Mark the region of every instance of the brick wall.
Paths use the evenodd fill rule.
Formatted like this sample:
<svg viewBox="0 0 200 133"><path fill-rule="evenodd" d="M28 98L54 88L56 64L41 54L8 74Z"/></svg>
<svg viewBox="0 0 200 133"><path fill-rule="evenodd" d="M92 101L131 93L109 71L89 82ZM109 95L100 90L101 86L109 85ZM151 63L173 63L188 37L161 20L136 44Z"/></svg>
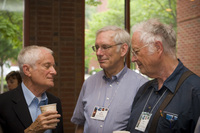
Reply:
<svg viewBox="0 0 200 133"><path fill-rule="evenodd" d="M70 121L73 112L84 78L84 0L25 0L25 30L24 34L25 38L25 46L32 45L40 45L45 46L50 48L54 51L54 55L56 64L57 75L55 79L55 87L49 90L52 93L60 98L62 102L64 126L65 133L70 133L74 132L75 127Z"/></svg>
<svg viewBox="0 0 200 133"><path fill-rule="evenodd" d="M177 54L178 56L181 60L187 67L198 75L200 76L200 0L196 0L192 1L188 0L177 0L177 18L178 30L177 28L178 33L177 38L178 36L178 49Z"/></svg>

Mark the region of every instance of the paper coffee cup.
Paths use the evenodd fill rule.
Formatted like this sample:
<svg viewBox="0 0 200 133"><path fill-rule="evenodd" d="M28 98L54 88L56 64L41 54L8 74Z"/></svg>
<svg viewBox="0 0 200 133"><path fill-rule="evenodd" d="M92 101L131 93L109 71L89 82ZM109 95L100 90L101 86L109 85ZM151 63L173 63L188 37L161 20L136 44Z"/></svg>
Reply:
<svg viewBox="0 0 200 133"><path fill-rule="evenodd" d="M113 133L131 133L128 131L113 131Z"/></svg>
<svg viewBox="0 0 200 133"><path fill-rule="evenodd" d="M49 104L41 106L40 107L41 113L43 113L47 111L57 111L56 105L58 104L54 103L53 104ZM50 125L54 126L57 126L57 123L53 124Z"/></svg>

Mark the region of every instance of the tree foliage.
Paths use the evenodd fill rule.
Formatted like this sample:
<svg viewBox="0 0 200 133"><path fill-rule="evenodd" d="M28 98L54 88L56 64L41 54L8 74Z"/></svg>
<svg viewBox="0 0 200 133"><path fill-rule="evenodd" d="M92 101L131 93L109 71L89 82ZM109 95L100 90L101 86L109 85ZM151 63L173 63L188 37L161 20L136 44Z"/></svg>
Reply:
<svg viewBox="0 0 200 133"><path fill-rule="evenodd" d="M3 86L3 65L5 65L8 60L16 60L17 56L19 52L22 47L22 38L23 20L23 13L21 12L12 12L5 10L1 10L0 13L0 58L1 76L1 92L2 94Z"/></svg>
<svg viewBox="0 0 200 133"><path fill-rule="evenodd" d="M87 21L87 28L88 28L85 33L85 58L86 56L85 63L85 67L88 67L89 63L90 60L95 57L95 55L91 48L95 43L96 31L104 26L111 25L115 25L124 28L124 1L122 0L108 0L108 10L107 10L103 12L98 12L90 15L91 19ZM156 1L148 0L131 0L130 3L130 21L131 26L132 26L137 23L151 18L157 18L161 20L164 23L172 25L176 30L176 0L154 0ZM168 9L172 10L169 12L165 11ZM96 0L91 0L94 1Z"/></svg>
<svg viewBox="0 0 200 133"><path fill-rule="evenodd" d="M102 4L101 1L91 0L86 0L86 2L84 2L88 5L95 6Z"/></svg>
<svg viewBox="0 0 200 133"><path fill-rule="evenodd" d="M157 18L164 23L169 24L175 27L176 29L176 0L154 0L156 1L148 0L145 1L141 0L132 0L130 4L134 6L131 6L131 15L130 17L131 21L131 25L133 25L136 23L152 18ZM172 11L167 11L167 10L171 10Z"/></svg>

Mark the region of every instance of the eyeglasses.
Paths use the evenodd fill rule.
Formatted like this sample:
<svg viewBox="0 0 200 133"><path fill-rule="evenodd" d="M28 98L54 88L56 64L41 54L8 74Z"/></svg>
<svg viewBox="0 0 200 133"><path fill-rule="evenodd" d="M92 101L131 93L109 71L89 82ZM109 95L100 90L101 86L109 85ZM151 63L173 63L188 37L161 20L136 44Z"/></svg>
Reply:
<svg viewBox="0 0 200 133"><path fill-rule="evenodd" d="M102 53L103 52L114 46L120 45L124 43L117 43L119 44L111 45L107 45L105 44L100 47L97 45L93 46L92 47L92 48L94 52L98 51L99 48L101 48Z"/></svg>
<svg viewBox="0 0 200 133"><path fill-rule="evenodd" d="M136 50L132 49L131 50L133 56L137 57L139 52L140 52L141 49L149 45L149 43L137 49Z"/></svg>

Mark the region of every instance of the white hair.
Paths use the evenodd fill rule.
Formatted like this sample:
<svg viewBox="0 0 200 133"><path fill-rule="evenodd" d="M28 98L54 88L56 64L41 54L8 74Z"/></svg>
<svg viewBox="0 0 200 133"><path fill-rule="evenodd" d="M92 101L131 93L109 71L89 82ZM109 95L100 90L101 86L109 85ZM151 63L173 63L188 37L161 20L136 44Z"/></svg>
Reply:
<svg viewBox="0 0 200 133"><path fill-rule="evenodd" d="M112 34L113 40L115 43L115 44L126 43L128 46L129 49L131 45L131 40L130 35L127 31L119 27L115 26L106 26L100 29L96 32L96 37L102 32L110 31L114 31L114 32L113 36ZM118 47L118 52L121 46L120 44Z"/></svg>
<svg viewBox="0 0 200 133"><path fill-rule="evenodd" d="M144 21L133 26L132 28L132 32L139 32L140 34L140 41L145 44L150 44L149 47L149 49L150 53L154 51L153 47L151 47L151 44L153 44L157 41L158 41L162 42L164 50L165 53L174 57L176 57L176 34L174 30L169 26L165 24L163 24L157 19L149 19L151 20Z"/></svg>
<svg viewBox="0 0 200 133"><path fill-rule="evenodd" d="M24 76L23 67L24 64L28 64L32 66L34 69L36 61L38 61L41 57L42 50L44 50L52 54L53 54L53 51L50 49L42 46L30 45L32 46L28 46L22 49L19 54L18 57L18 63L20 71L20 73L22 77Z"/></svg>

